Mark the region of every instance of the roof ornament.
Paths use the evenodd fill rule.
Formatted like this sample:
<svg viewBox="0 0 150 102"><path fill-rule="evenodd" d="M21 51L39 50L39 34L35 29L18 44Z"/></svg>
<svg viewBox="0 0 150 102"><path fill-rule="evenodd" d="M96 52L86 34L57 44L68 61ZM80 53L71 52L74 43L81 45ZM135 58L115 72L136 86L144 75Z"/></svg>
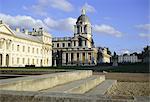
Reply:
<svg viewBox="0 0 150 102"><path fill-rule="evenodd" d="M86 8L84 6L82 9L82 15L85 15L86 13Z"/></svg>

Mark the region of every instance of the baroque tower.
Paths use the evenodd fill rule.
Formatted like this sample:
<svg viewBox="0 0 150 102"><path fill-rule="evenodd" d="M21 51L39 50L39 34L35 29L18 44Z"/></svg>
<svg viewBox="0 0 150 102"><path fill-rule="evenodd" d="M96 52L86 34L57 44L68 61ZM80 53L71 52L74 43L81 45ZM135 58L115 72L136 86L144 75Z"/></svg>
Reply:
<svg viewBox="0 0 150 102"><path fill-rule="evenodd" d="M95 45L93 45L92 33L92 29L91 24L89 20L89 19L86 14L86 10L84 9L82 9L82 13L81 14L78 18L76 24L75 26L74 24L74 37L77 37L78 39L79 45L77 46L82 47L86 47L90 48Z"/></svg>

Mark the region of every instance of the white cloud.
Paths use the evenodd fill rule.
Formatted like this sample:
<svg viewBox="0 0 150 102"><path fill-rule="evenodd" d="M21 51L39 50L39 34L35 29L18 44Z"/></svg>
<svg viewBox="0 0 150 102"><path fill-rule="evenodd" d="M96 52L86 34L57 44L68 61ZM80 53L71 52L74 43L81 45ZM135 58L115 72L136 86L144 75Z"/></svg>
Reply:
<svg viewBox="0 0 150 102"><path fill-rule="evenodd" d="M139 36L145 38L150 38L150 34L142 33L140 33Z"/></svg>
<svg viewBox="0 0 150 102"><path fill-rule="evenodd" d="M107 25L103 24L101 25L94 25L93 28L94 32L102 34L106 34L118 37L121 37L122 35L122 33L114 28L114 27Z"/></svg>
<svg viewBox="0 0 150 102"><path fill-rule="evenodd" d="M49 17L44 19L43 21L38 19L35 19L29 16L19 16L21 15L16 16L12 16L0 13L0 19L2 20L9 25L15 27L19 27L28 29L35 28L43 27L45 29L49 31L59 30L60 32L63 31L73 31L73 25L75 25L76 19L74 18L68 17L70 18L61 19L55 20L57 19L53 19Z"/></svg>
<svg viewBox="0 0 150 102"><path fill-rule="evenodd" d="M85 3L82 8L85 8L87 12L95 12L96 11L95 8L87 3Z"/></svg>
<svg viewBox="0 0 150 102"><path fill-rule="evenodd" d="M136 25L137 28L144 30L150 30L150 24L139 24L141 25Z"/></svg>
<svg viewBox="0 0 150 102"><path fill-rule="evenodd" d="M56 20L49 17L45 19L44 18L44 23L49 27L55 30L66 31L72 31L73 33L73 25L75 25L76 19L71 17L64 19L62 19Z"/></svg>
<svg viewBox="0 0 150 102"><path fill-rule="evenodd" d="M139 34L140 37L145 38L150 38L150 24L139 24L141 25L136 25L135 27L143 31L142 32L142 33Z"/></svg>
<svg viewBox="0 0 150 102"><path fill-rule="evenodd" d="M12 16L0 13L0 19L2 20L9 25L15 27L19 27L23 28L30 29L34 27L35 28L44 27L47 31L48 29L47 25L46 27L45 25L41 20L32 18L33 17L27 16L19 16L21 15L16 16Z"/></svg>
<svg viewBox="0 0 150 102"><path fill-rule="evenodd" d="M34 5L33 5L30 7L23 6L24 11L25 10L32 11L32 12L42 16L46 16L47 14L47 9L50 9L50 7L53 8L58 9L63 11L68 12L72 11L74 8L72 4L66 0L38 0L38 3Z"/></svg>

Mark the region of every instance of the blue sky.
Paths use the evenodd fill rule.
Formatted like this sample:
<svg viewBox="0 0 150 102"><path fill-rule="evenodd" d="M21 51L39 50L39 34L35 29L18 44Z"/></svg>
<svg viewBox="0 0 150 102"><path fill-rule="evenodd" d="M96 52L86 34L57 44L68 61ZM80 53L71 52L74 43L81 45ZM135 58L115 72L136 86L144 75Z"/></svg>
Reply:
<svg viewBox="0 0 150 102"><path fill-rule="evenodd" d="M86 13L90 20L93 28L93 38L96 46L107 47L112 51L116 51L118 54L126 52L130 52L131 53L135 51L140 52L146 45L150 44L150 31L149 33L150 25L149 21L150 17L149 4L149 0L0 0L0 19L14 28L17 27L32 29L33 27L37 28L42 26L54 37L73 36L73 25L75 24L76 20L81 13L81 8L85 7L87 11Z"/></svg>

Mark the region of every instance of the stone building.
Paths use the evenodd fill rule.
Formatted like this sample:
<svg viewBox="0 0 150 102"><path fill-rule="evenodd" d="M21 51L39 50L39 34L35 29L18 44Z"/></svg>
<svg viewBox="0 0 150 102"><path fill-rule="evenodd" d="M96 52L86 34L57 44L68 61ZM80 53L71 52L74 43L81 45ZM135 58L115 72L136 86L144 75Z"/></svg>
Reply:
<svg viewBox="0 0 150 102"><path fill-rule="evenodd" d="M1 22L0 23L0 66L4 67L8 66L15 67L23 67L26 65L45 66L51 66L52 64L52 38L50 34L46 32L41 28L37 29L33 29L33 31L32 32L28 32L28 30L19 31L21 30L18 28L15 29L17 30L12 30L9 26Z"/></svg>
<svg viewBox="0 0 150 102"><path fill-rule="evenodd" d="M127 54L123 54L125 55L119 55L118 58L118 63L135 63L143 61L137 57L139 56L135 54L129 54L131 55Z"/></svg>
<svg viewBox="0 0 150 102"><path fill-rule="evenodd" d="M84 9L82 9L82 13L77 19L76 25L74 25L74 36L72 37L57 37L52 39L53 47L53 66L60 65L67 66L65 65L74 66L78 65L85 66L92 66L97 64L98 60L97 58L98 48L97 49L94 45L94 42L92 36L92 27L88 17L87 17L86 13Z"/></svg>

